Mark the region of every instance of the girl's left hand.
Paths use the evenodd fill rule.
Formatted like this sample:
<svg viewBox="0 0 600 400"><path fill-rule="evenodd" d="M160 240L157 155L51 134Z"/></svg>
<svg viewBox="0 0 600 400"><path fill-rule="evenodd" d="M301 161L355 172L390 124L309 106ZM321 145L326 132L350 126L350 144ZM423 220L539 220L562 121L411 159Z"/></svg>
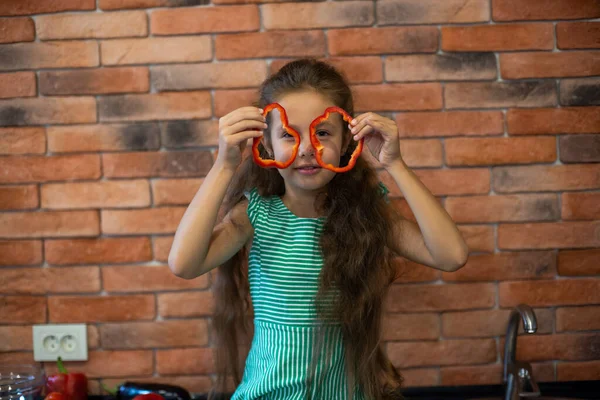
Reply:
<svg viewBox="0 0 600 400"><path fill-rule="evenodd" d="M398 129L396 123L392 120L371 112L358 115L351 123L349 127L353 136L354 140L359 140L364 137L366 144L373 155L385 169L395 162L402 160L401 156Z"/></svg>

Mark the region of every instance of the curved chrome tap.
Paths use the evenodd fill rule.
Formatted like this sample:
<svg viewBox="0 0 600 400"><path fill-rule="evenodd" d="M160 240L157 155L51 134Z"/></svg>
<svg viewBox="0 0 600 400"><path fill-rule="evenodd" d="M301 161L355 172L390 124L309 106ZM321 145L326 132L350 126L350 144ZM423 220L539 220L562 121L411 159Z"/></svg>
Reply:
<svg viewBox="0 0 600 400"><path fill-rule="evenodd" d="M533 378L531 367L528 363L520 362L516 362L517 339L520 319L523 323L524 331L529 334L537 332L537 321L536 316L532 308L525 304L520 304L513 309L510 315L506 333L504 353L504 366L503 371L504 381L507 383L506 390L505 400L517 400L521 397L536 397L540 395L539 387Z"/></svg>

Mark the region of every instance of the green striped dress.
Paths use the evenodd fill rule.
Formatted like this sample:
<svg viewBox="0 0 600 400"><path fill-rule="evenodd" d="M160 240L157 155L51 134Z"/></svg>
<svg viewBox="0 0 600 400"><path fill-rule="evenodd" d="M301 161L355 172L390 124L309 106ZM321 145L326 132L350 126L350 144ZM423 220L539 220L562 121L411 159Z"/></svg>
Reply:
<svg viewBox="0 0 600 400"><path fill-rule="evenodd" d="M302 400L307 399L307 376L315 340L313 334L318 327L314 299L317 292L320 272L323 264L319 242L325 218L301 218L296 216L286 207L278 196L264 198L254 189L245 194L249 201L248 215L254 229L253 243L249 255L249 283L254 312L254 336L246 362L242 381L230 400L271 399L285 399ZM340 326L330 324L321 327L326 333L323 349L330 357L321 354L311 392L311 399L343 400L347 399L346 387L347 383L344 362L344 349ZM364 400L364 395L356 388L353 399Z"/></svg>

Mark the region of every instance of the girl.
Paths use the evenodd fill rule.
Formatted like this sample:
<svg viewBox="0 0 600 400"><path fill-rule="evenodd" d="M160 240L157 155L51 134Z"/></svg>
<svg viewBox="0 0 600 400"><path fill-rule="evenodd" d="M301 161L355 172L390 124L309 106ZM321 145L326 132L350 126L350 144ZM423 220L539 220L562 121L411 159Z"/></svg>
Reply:
<svg viewBox="0 0 600 400"><path fill-rule="evenodd" d="M219 149L216 161L185 213L176 232L168 262L173 273L182 278L193 279L219 266L214 287L215 307L213 324L217 334L217 391L225 391L225 377L232 376L236 389L231 399L401 399L398 389L402 379L382 350L380 338L383 303L389 286L397 277L392 258L400 256L443 271L455 271L466 263L468 249L455 224L433 196L406 165L401 157L398 130L393 120L371 113L360 114L348 125L335 113L318 127L317 136L322 145L322 160L336 167L347 165L356 146L362 139L373 155L394 179L415 215L418 225L399 216L386 200L387 188L378 181L376 171L361 157L348 172L336 173L319 166L309 136L309 124L329 106L336 106L353 115L353 103L350 89L342 76L328 64L310 59L301 59L288 64L261 85L259 108L242 106L219 120ZM248 139L263 138L262 157L282 161L290 159L296 142L282 124L280 111L273 110L264 117L262 108L276 102L285 110L291 127L299 133L300 142L295 159L288 168L262 168L250 157L242 158ZM224 218L215 227L222 202ZM237 346L247 344L252 336L251 349L240 350ZM253 312L252 323L248 322L248 312Z"/></svg>

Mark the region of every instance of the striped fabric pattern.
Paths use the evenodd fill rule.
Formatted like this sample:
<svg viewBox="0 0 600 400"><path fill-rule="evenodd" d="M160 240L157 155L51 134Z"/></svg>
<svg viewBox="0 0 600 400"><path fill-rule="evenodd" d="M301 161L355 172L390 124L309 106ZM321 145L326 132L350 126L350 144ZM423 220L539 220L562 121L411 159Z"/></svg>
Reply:
<svg viewBox="0 0 600 400"><path fill-rule="evenodd" d="M232 400L275 399L292 399L303 400L307 398L307 380L308 370L313 354L316 329L325 329L325 341L313 384L311 399L347 400L346 375L344 365L344 350L341 331L338 325L317 326L314 298L317 292L320 272L323 265L319 243L325 218L301 218L296 216L286 207L278 196L264 198L254 189L247 193L249 218L254 228L254 235L249 257L249 271L250 289L254 310L254 336L241 383L233 395ZM364 400L363 396L356 390L353 399Z"/></svg>

